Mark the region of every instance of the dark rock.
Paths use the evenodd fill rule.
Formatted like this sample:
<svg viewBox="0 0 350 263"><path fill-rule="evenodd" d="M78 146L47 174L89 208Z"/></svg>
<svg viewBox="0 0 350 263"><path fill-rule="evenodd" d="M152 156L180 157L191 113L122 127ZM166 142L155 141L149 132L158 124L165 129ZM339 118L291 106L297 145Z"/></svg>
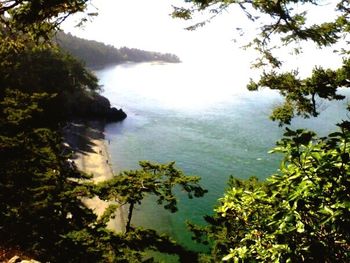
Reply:
<svg viewBox="0 0 350 263"><path fill-rule="evenodd" d="M88 92L81 90L78 91L62 93L57 99L57 107L51 107L51 109L55 109L50 114L57 119L68 119L72 120L77 119L94 120L112 122L120 121L124 120L127 116L123 110L112 107L110 101L105 97L95 92Z"/></svg>
<svg viewBox="0 0 350 263"><path fill-rule="evenodd" d="M107 113L110 109L110 103L108 99L98 94L94 94L92 97L88 107L88 110L89 114L96 115L103 115Z"/></svg>
<svg viewBox="0 0 350 263"><path fill-rule="evenodd" d="M91 117L103 118L104 119L108 122L113 122L120 121L124 120L127 116L125 112L121 109L118 109L114 107L111 107L110 102L108 99L98 94L93 95L93 100L91 103L89 107L89 113Z"/></svg>
<svg viewBox="0 0 350 263"><path fill-rule="evenodd" d="M106 120L109 122L117 121L121 121L125 119L127 116L127 115L122 109L118 109L114 107L113 107L111 108L110 108L106 116Z"/></svg>

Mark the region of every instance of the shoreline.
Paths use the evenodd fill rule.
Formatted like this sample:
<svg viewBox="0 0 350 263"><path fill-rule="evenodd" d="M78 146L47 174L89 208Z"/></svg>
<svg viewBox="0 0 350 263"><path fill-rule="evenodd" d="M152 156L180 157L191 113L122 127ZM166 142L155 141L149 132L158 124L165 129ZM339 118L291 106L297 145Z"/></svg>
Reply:
<svg viewBox="0 0 350 263"><path fill-rule="evenodd" d="M64 129L64 136L67 142L74 151L73 160L79 170L93 175L92 180L95 183L101 182L110 179L114 176L110 155L104 133L104 123L97 121L91 121L86 123L69 123ZM111 219L107 225L108 228L117 232L125 232L127 213L125 206L120 206L115 213L115 218ZM108 202L101 200L97 196L90 199L85 199L84 202L98 217L101 217L108 205L116 202Z"/></svg>

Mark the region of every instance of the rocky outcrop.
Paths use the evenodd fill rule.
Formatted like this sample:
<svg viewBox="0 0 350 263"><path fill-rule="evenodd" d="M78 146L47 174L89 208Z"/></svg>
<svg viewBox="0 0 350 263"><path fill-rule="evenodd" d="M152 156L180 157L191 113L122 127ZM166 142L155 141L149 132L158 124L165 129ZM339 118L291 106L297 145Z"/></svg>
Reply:
<svg viewBox="0 0 350 263"><path fill-rule="evenodd" d="M109 100L103 96L102 96L98 94L94 94L93 99L90 105L89 106L88 112L91 117L103 118L104 119L108 122L112 122L124 120L127 116L127 115L122 109L118 109L114 107L111 107Z"/></svg>
<svg viewBox="0 0 350 263"><path fill-rule="evenodd" d="M106 116L106 120L109 122L112 122L124 120L127 116L127 115L122 109L118 109L114 107L110 108Z"/></svg>
<svg viewBox="0 0 350 263"><path fill-rule="evenodd" d="M71 93L66 92L61 94L57 101L57 110L52 114L60 115L61 113L63 119L77 119L96 120L110 122L115 122L124 120L128 116L122 109L118 109L114 107L111 107L110 101L105 97L95 92L76 91Z"/></svg>

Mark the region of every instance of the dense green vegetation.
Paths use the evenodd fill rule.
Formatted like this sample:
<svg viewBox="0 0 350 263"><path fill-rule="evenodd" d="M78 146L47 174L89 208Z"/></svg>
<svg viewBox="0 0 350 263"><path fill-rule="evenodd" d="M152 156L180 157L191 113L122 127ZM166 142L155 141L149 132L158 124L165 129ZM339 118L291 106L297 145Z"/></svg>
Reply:
<svg viewBox="0 0 350 263"><path fill-rule="evenodd" d="M133 227L129 222L124 233L115 233L105 227L117 207L113 202L100 219L83 203L83 199L98 195L101 199L121 202L130 204L129 215L131 218L134 204L142 202L145 195L152 193L165 208L175 212L177 203L173 193L174 187L179 186L191 197L200 197L206 192L198 184L200 178L186 176L171 164L161 165L142 162L140 170L125 172L109 181L97 185L91 184L87 175L79 171L68 161L69 153L64 146L60 128L76 111L77 99L97 96L98 86L94 76L72 57L61 52L49 41L67 15L85 10L87 0L27 1L0 1L0 144L0 251L21 251L42 261L59 262L141 262L145 259L143 251L152 250L179 255L181 262L197 262L197 255L184 249L169 238L152 230ZM213 216L206 216L207 227L190 226L197 240L211 244L211 254L200 255L199 261L206 262L343 262L350 261L350 193L349 189L350 159L350 123L346 120L338 124L338 131L321 138L308 131L287 129L285 135L273 151L284 154L284 158L278 171L262 183L253 178L247 181L232 179ZM307 13L296 11L295 5L316 8L321 1L284 0L272 1L250 0L245 1L193 0L193 8L175 8L174 16L189 19L194 12L211 9L211 13L219 13L231 5L238 5L255 23L263 14L261 33L248 45L261 52L257 65L266 68L259 81L253 81L248 85L251 90L266 87L279 90L286 99L285 103L274 111L272 118L287 125L295 115L309 117L318 115L317 102L323 99L332 100L343 99L337 93L338 89L348 87L350 74L347 45L342 45L343 66L336 70L317 68L309 78L300 79L296 71L284 72L278 68L283 64L275 55L271 42L286 46L311 40L321 47L334 45L347 38L350 28L350 2L338 1L336 17L332 21L316 24L307 24ZM85 103L79 101L79 108Z"/></svg>
<svg viewBox="0 0 350 263"><path fill-rule="evenodd" d="M114 216L115 204L108 208L100 219L85 204L83 200L97 195L106 200L115 200L116 195L114 191L129 186L126 180L106 182L103 186L92 184L89 176L83 173L69 160L71 149L67 148L62 137L62 127L73 118L85 118L89 114L101 119L101 109L109 105L98 93L99 87L95 76L73 57L62 52L50 40L61 22L69 14L84 10L87 1L35 1L20 1L0 1L0 4L0 111L0 261L6 260L13 253L20 253L44 262L139 262L143 260L143 251L153 250L176 254L183 258L194 257L169 238L149 229L135 228L128 224L128 231L116 233L106 228L107 222ZM172 165L152 165L156 171L145 167L139 171L130 172L129 175L139 179L145 178L157 185L158 189L148 189L152 184L146 183L140 191L162 193L161 197L175 212L176 208L176 199L172 189L179 184L191 196L199 197L206 192L198 185L199 178L184 175ZM158 182L159 174L169 179ZM95 107L90 106L95 103L101 103Z"/></svg>
<svg viewBox="0 0 350 263"><path fill-rule="evenodd" d="M92 119L120 120L127 116L121 113L114 114L107 99L98 94L100 89L97 78L77 60L70 55L62 52L56 47L43 46L38 48L29 47L25 47L19 52L12 50L3 51L3 55L13 62L10 67L3 62L0 66L0 72L3 77L0 81L2 88L0 92L3 96L5 90L15 87L19 90L26 93L38 92L37 93L45 92L51 95L51 100L47 102L44 111L49 116L48 121L60 121L79 118Z"/></svg>
<svg viewBox="0 0 350 263"><path fill-rule="evenodd" d="M166 55L158 52L153 52L132 48L123 47L119 49L112 46L103 44L103 43L91 40L87 40L73 36L69 33L67 34L61 31L55 36L55 40L62 49L85 62L87 66L93 67L102 66L110 64L116 64L128 62L145 62L156 61L172 63L177 63L181 60L175 55L167 53Z"/></svg>
<svg viewBox="0 0 350 263"><path fill-rule="evenodd" d="M202 260L206 262L217 262L221 261L238 262L350 262L350 157L350 122L346 119L337 125L339 130L320 139L311 131L286 129L284 136L272 152L282 153L285 157L276 173L262 183L253 178L246 181L231 178L229 188L220 200L214 215L205 217L208 223L207 227L199 227L190 223L195 239L201 242L213 244L211 255L203 255ZM192 7L188 8L176 7L172 16L188 19L195 13L209 10L214 16L229 7L241 8L252 22L262 25L256 37L247 46L261 52L254 66L263 68L264 72L258 81L251 81L247 89L254 90L266 87L277 90L285 97L285 102L274 110L271 117L282 125L290 124L294 116L315 117L320 114L318 105L324 100L340 100L345 98L337 93L339 88L349 88L349 54L348 45L350 26L350 1L333 1L336 5L335 16L324 22L319 20L317 24L308 23L307 9L316 9L324 1L265 1L255 0L251 1L191 0ZM336 49L339 54L343 56L343 66L336 70L316 67L309 78L300 79L297 70L284 72L282 58L276 56L276 50L283 46L287 51L289 47L298 55L302 50L303 44L310 41L320 48L326 47ZM208 20L188 27L192 30L205 24Z"/></svg>

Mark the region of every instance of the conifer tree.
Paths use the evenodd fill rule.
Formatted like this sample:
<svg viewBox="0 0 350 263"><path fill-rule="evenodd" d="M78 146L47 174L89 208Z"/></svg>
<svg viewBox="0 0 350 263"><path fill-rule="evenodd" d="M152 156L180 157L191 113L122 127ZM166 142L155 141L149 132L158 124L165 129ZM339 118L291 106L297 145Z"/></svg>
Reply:
<svg viewBox="0 0 350 263"><path fill-rule="evenodd" d="M85 106L82 97L96 94L99 89L97 78L72 57L59 51L52 41L52 35L68 15L85 10L88 0L28 1L0 1L0 88L0 251L19 251L43 262L141 262L145 259L144 252L150 250L179 255L182 261L195 256L178 245L168 237L150 229L134 228L126 233L117 233L107 228L107 224L114 215L115 207L111 206L99 219L82 200L95 196L97 187L91 184L90 177L78 170L74 163L70 162L70 149L65 146L60 129L69 119L67 108L71 103L81 110ZM200 197L204 191L197 184L199 178L185 177L180 171L176 170L182 177L167 181L150 181L148 185L154 184L156 191L167 190L168 185L181 184L190 192ZM105 192L114 193L111 199L122 198L121 187L117 187L113 179L102 187ZM174 209L177 199L172 195L171 204ZM133 185L124 182L123 187L132 189ZM146 174L145 169L136 174ZM200 195L198 189L202 190Z"/></svg>

